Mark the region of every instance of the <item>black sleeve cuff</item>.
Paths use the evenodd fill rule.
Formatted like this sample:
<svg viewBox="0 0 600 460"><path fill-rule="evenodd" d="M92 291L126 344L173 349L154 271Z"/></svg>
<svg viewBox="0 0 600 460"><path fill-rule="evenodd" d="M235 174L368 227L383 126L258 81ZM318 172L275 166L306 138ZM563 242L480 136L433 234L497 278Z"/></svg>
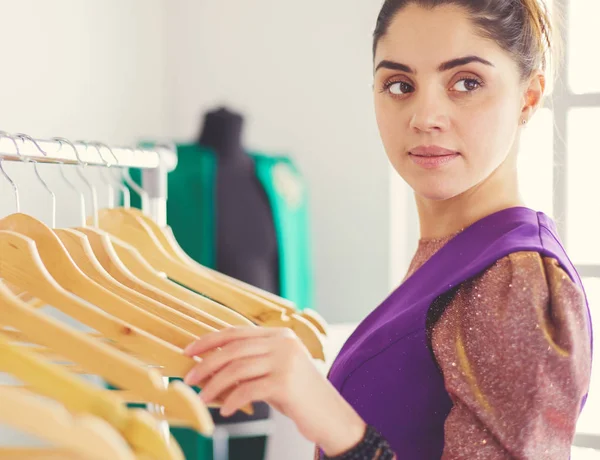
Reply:
<svg viewBox="0 0 600 460"><path fill-rule="evenodd" d="M321 460L395 460L395 455L385 439L374 427L368 425L361 441L354 447L344 453L334 457L323 456Z"/></svg>

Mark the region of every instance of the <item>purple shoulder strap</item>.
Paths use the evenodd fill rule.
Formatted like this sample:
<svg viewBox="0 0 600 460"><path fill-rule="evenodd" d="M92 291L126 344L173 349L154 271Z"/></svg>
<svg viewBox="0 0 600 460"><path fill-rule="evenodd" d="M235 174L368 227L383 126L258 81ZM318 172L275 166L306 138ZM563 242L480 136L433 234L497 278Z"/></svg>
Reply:
<svg viewBox="0 0 600 460"><path fill-rule="evenodd" d="M428 307L436 298L493 265L496 261L512 253L522 251L535 251L547 256L556 258L575 283L583 290L581 280L560 241L553 221L544 214L525 207L513 207L492 214L476 222L454 237L399 287L376 309L363 321L341 350L334 368L343 364L349 356L354 364L346 367L346 371L359 367L363 359L369 359L369 355L390 346L402 337L425 327L425 318ZM591 337L591 318L588 307L589 329ZM429 290L424 290L424 286L428 286Z"/></svg>

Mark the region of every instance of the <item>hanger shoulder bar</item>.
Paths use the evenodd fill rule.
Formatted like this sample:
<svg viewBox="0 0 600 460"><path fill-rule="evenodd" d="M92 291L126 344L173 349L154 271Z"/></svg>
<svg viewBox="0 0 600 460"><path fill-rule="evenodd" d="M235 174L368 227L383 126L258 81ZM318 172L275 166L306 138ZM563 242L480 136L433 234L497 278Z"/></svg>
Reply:
<svg viewBox="0 0 600 460"><path fill-rule="evenodd" d="M35 243L30 239L14 232L0 231L0 277L60 310L78 321L91 327L142 358L148 364L161 365L166 375L184 377L195 363L191 358L184 356L180 349L143 330L139 329L120 319L74 296L59 285L49 274L35 250Z"/></svg>
<svg viewBox="0 0 600 460"><path fill-rule="evenodd" d="M34 240L37 250L42 262L52 277L66 290L95 305L108 313L181 348L185 348L188 344L195 340L195 336L169 322L162 319L142 309L105 288L84 274L76 265L56 234L44 224L30 216L23 214L14 214L0 220L0 229L15 231Z"/></svg>
<svg viewBox="0 0 600 460"><path fill-rule="evenodd" d="M135 388L143 388L147 387L158 389L162 387L162 378L158 372L143 367L141 362L100 341L100 337L95 337L76 330L65 324L20 301L9 294L4 286L0 282L0 325L16 328L20 332L8 331L3 331L4 335L11 339L20 341L29 340L34 343L43 345L64 358L68 358L90 372L100 376L117 386Z"/></svg>
<svg viewBox="0 0 600 460"><path fill-rule="evenodd" d="M229 308L179 285L168 279L165 275L158 271L144 259L134 247L127 243L120 241L115 237L111 237L112 244L119 258L129 270L139 278L144 281L187 303L195 308L215 317L233 326L250 326L254 324L251 321L239 313Z"/></svg>
<svg viewBox="0 0 600 460"><path fill-rule="evenodd" d="M133 452L117 431L102 419L89 415L72 415L62 406L51 400L43 399L28 391L17 387L0 387L0 420L13 427L33 435L54 445L61 446L69 453L81 455L85 458L101 460L107 458L118 460L134 460L135 456Z"/></svg>
<svg viewBox="0 0 600 460"><path fill-rule="evenodd" d="M129 411L118 396L100 388L96 388L84 380L55 364L42 360L32 352L12 344L0 334L0 371L7 372L20 380L35 392L60 402L72 413L86 413L101 417L122 433L129 443L136 451L161 453L165 459L183 459L183 455L177 455L178 446L167 444L154 420L149 413Z"/></svg>
<svg viewBox="0 0 600 460"><path fill-rule="evenodd" d="M137 275L119 257L114 247L114 243L107 234L95 229L85 228L76 230L85 234L98 261L111 277L128 287L181 313L216 329L222 329L231 325L225 321L196 308L173 294L160 288L155 282L157 277L172 284L172 282L165 280L149 266L145 267L154 273L153 279L149 281ZM139 265L145 262L138 259Z"/></svg>
<svg viewBox="0 0 600 460"><path fill-rule="evenodd" d="M176 260L194 269L206 272L219 280L231 285L233 285L264 299L283 309L287 315L297 314L312 323L322 335L327 335L327 328L326 323L323 318L314 311L307 309L299 311L294 303L287 299L251 285L207 267L203 266L188 256L178 243L170 227L161 227L148 216L144 214L138 209L131 208L125 211L130 213L147 226L168 254Z"/></svg>
<svg viewBox="0 0 600 460"><path fill-rule="evenodd" d="M121 283L110 275L98 261L85 235L69 229L57 229L55 231L78 267L91 279L103 287L125 300L142 309L179 327L195 336L201 336L216 330L216 329L170 308L156 300L149 297L140 292Z"/></svg>

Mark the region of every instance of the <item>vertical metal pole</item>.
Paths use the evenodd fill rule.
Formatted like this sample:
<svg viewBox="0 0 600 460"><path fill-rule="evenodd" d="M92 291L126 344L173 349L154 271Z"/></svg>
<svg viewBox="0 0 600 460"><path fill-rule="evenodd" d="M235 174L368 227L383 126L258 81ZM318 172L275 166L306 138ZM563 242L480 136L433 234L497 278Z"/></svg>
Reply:
<svg viewBox="0 0 600 460"><path fill-rule="evenodd" d="M167 210L168 188L168 173L174 170L177 164L177 155L175 151L164 147L156 149L160 157L160 165L156 168L148 169L144 169L142 173L142 186L149 196L149 215L162 227L167 226Z"/></svg>
<svg viewBox="0 0 600 460"><path fill-rule="evenodd" d="M213 460L229 460L229 434L227 429L219 426L215 426L213 433L212 439L213 443Z"/></svg>

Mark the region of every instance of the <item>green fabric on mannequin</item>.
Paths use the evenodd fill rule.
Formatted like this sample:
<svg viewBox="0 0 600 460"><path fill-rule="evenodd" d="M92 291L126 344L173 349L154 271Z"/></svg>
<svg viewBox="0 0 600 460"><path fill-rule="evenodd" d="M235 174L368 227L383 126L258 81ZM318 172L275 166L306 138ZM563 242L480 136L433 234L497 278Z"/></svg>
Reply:
<svg viewBox="0 0 600 460"><path fill-rule="evenodd" d="M257 176L265 190L272 208L278 243L280 266L280 295L296 304L300 310L309 307L314 309L313 294L313 270L312 265L308 195L302 177L292 161L284 156L272 156L256 152L249 152L256 164ZM217 160L213 151L196 144L177 144L178 167L168 175L167 221L182 249L195 261L210 268L216 268L215 217ZM131 189L131 207L141 208L141 198ZM134 181L141 185L141 170L131 169L130 174ZM144 142L144 146L152 145Z"/></svg>
<svg viewBox="0 0 600 460"><path fill-rule="evenodd" d="M313 293L311 247L309 233L309 216L307 195L299 173L290 159L283 157L272 157L252 152L257 168L257 175L265 190L272 206L275 225L279 243L280 259L280 276L281 296L294 302L300 310L309 307L313 307Z"/></svg>

